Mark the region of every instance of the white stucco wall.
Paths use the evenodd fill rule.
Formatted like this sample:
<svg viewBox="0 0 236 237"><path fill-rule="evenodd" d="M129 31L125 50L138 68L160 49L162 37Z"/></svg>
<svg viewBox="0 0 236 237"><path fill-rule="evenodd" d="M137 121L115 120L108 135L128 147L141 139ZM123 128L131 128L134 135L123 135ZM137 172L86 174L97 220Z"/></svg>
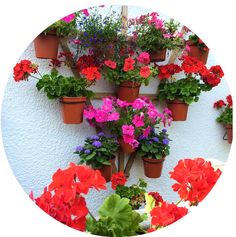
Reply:
<svg viewBox="0 0 236 237"><path fill-rule="evenodd" d="M49 101L45 94L38 92L35 86L36 82L32 79L28 82L17 83L10 77L6 88L3 102L2 117L2 129L4 145L9 162L17 179L25 191L28 193L33 190L36 196L40 194L45 186L50 182L52 174L59 168L64 168L71 162L78 162L78 157L73 153L76 146L83 143L84 138L95 133L94 129L90 128L85 120L82 125L67 125L63 124L59 111L59 105L58 101ZM131 170L131 176L128 182L131 184L137 181L138 177L143 177L148 181L148 191L159 191L167 201L177 201L177 195L171 191L171 181L167 173L176 165L178 160L184 158L204 157L217 159L222 161L226 161L230 150L230 146L227 142L222 140L224 133L223 127L215 122L218 112L211 107L215 101L219 99L224 98L230 93L227 83L226 78L223 78L222 83L211 91L207 93L202 94L198 103L190 105L187 122L173 122L172 126L169 130L171 140L172 138L170 155L166 159L162 176L158 179L149 179L144 177L142 163L138 158ZM29 59L40 65L40 72L47 73L50 69L48 61L35 58L33 44L30 44L21 57L23 59ZM93 213L100 205L106 196L113 191L108 183L108 190L99 193L99 195L94 195L94 192L87 196L87 202ZM113 91L115 87L104 81L99 81L94 90L101 92ZM141 93L155 93L159 81L153 80L148 87L142 87ZM137 8L129 8L129 15L133 17L147 12L147 10L143 11ZM208 66L214 65L218 64L211 51L208 61ZM69 69L63 67L59 70L64 74L71 74ZM100 101L93 101L97 105ZM162 104L157 106L162 109Z"/></svg>

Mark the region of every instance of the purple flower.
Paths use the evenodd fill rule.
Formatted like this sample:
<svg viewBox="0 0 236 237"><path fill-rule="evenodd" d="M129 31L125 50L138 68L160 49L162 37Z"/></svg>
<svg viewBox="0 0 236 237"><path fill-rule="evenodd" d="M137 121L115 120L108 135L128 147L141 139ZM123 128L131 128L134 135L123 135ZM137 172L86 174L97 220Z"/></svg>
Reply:
<svg viewBox="0 0 236 237"><path fill-rule="evenodd" d="M166 129L162 129L162 132L165 133L168 131Z"/></svg>
<svg viewBox="0 0 236 237"><path fill-rule="evenodd" d="M83 147L81 146L77 146L76 149L77 153L78 152L83 150Z"/></svg>
<svg viewBox="0 0 236 237"><path fill-rule="evenodd" d="M155 137L154 137L151 139L155 142L159 142L159 138Z"/></svg>
<svg viewBox="0 0 236 237"><path fill-rule="evenodd" d="M99 148L103 145L102 144L100 141L94 141L92 144L94 147Z"/></svg>
<svg viewBox="0 0 236 237"><path fill-rule="evenodd" d="M142 135L140 135L138 139L138 140L142 141L140 140L143 140L147 138Z"/></svg>
<svg viewBox="0 0 236 237"><path fill-rule="evenodd" d="M169 144L169 140L166 138L164 139L162 140L164 141L162 141L164 145L168 145Z"/></svg>
<svg viewBox="0 0 236 237"><path fill-rule="evenodd" d="M150 144L154 143L150 140L147 142Z"/></svg>
<svg viewBox="0 0 236 237"><path fill-rule="evenodd" d="M94 136L90 136L89 139L96 140L98 140L100 138L96 135L92 135Z"/></svg>
<svg viewBox="0 0 236 237"><path fill-rule="evenodd" d="M98 135L100 137L102 137L106 135L102 132L99 132Z"/></svg>
<svg viewBox="0 0 236 237"><path fill-rule="evenodd" d="M90 154L92 152L88 149L87 149L83 152L86 154Z"/></svg>

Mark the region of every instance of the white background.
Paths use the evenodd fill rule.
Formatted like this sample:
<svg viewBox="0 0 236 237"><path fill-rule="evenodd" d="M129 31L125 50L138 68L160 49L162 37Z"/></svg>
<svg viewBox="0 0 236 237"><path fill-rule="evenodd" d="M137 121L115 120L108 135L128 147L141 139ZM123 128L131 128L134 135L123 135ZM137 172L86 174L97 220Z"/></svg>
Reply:
<svg viewBox="0 0 236 237"><path fill-rule="evenodd" d="M149 0L150 5L148 7L146 2L137 2L129 0L129 4L152 8L173 17L186 25L196 33L202 36L202 38L211 48L223 69L226 75L233 96L235 96L234 75L235 62L233 61L235 52L234 45L235 32L233 32L235 19L232 5L234 1L211 1L153 1ZM75 1L59 1L51 1L43 2L45 1L8 1L1 4L1 63L1 98L6 83L13 66L30 41L37 35L39 31L62 16L90 5L99 5L104 3L115 4L127 4L127 1L87 1L82 4L79 0ZM64 236L77 236L82 234L75 231L62 225L45 214L31 202L18 184L8 165L4 152L1 146L0 173L0 185L1 189L0 196L0 232L1 236L7 236L23 235L27 237L32 235L37 236L51 235ZM235 173L234 168L236 163L233 154L235 148L232 145L231 156L229 159L224 173L214 189L206 199L204 203L191 214L176 223L153 235L166 236L181 236L188 236L191 232L191 236L205 236L208 234L212 236L219 236L226 235L227 230L227 236L234 236L236 232L233 225L234 222L233 217L235 211L234 198L235 193L234 188Z"/></svg>

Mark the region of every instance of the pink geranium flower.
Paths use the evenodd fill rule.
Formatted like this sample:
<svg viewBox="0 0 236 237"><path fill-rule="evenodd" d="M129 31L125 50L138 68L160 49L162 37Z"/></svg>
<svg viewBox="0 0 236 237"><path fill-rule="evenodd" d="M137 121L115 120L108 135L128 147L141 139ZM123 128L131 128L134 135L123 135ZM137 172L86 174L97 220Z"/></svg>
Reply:
<svg viewBox="0 0 236 237"><path fill-rule="evenodd" d="M166 38L171 38L172 35L170 34L163 34L163 37Z"/></svg>
<svg viewBox="0 0 236 237"><path fill-rule="evenodd" d="M61 20L67 23L70 23L73 19L74 21L74 19L76 15L73 13L69 15L62 18Z"/></svg>
<svg viewBox="0 0 236 237"><path fill-rule="evenodd" d="M107 113L103 111L99 110L97 110L95 116L96 122L99 122L97 123L101 122L102 122L102 123L107 121Z"/></svg>
<svg viewBox="0 0 236 237"><path fill-rule="evenodd" d="M117 99L117 105L122 108L127 106L130 104L128 102L120 100L121 99Z"/></svg>
<svg viewBox="0 0 236 237"><path fill-rule="evenodd" d="M141 52L143 53L140 53L137 59L138 61L139 62L147 65L148 64L150 63L150 57L149 53L145 52Z"/></svg>
<svg viewBox="0 0 236 237"><path fill-rule="evenodd" d="M122 128L122 133L125 135L133 136L134 134L134 129L133 125L123 125Z"/></svg>
<svg viewBox="0 0 236 237"><path fill-rule="evenodd" d="M132 107L135 109L142 109L145 105L146 104L145 101L139 98L138 98L132 103Z"/></svg>
<svg viewBox="0 0 236 237"><path fill-rule="evenodd" d="M143 132L143 136L146 137L148 137L151 131L151 127L149 125Z"/></svg>
<svg viewBox="0 0 236 237"><path fill-rule="evenodd" d="M86 16L90 16L89 15L88 9L84 9L80 11Z"/></svg>
<svg viewBox="0 0 236 237"><path fill-rule="evenodd" d="M114 113L108 114L107 122L108 121L115 121L119 120L120 116L118 112L112 112Z"/></svg>
<svg viewBox="0 0 236 237"><path fill-rule="evenodd" d="M134 140L134 136L124 135L123 134L123 139L125 143L132 144L132 143Z"/></svg>
<svg viewBox="0 0 236 237"><path fill-rule="evenodd" d="M89 119L89 120L94 118L95 116L95 112L96 112L92 106L91 106L86 110L85 108L83 115L84 113L85 118Z"/></svg>
<svg viewBox="0 0 236 237"><path fill-rule="evenodd" d="M136 127L140 127L144 126L144 116L143 115L139 116L138 115L134 115L134 117L132 121L132 122Z"/></svg>

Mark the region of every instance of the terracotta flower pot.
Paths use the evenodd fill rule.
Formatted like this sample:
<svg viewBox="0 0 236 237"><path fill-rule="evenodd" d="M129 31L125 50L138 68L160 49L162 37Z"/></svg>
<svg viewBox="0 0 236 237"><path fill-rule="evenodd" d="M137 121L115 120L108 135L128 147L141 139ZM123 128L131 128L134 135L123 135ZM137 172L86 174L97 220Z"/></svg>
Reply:
<svg viewBox="0 0 236 237"><path fill-rule="evenodd" d="M43 35L45 34L41 34L34 39L35 54L37 58L48 59L56 59L57 57L59 45L59 39L55 34L51 34Z"/></svg>
<svg viewBox="0 0 236 237"><path fill-rule="evenodd" d="M113 167L115 166L115 157L109 161L111 164L112 165L103 165L99 170L104 178L105 178L106 182L109 182L111 179Z"/></svg>
<svg viewBox="0 0 236 237"><path fill-rule="evenodd" d="M60 100L61 110L63 118L63 122L66 124L79 124L83 122L83 113L85 105L86 99L86 97L61 97Z"/></svg>
<svg viewBox="0 0 236 237"><path fill-rule="evenodd" d="M118 97L121 101L122 100L129 102L132 102L138 98L139 94L139 92L141 84L139 83L134 82L130 81L125 81L120 84L118 90Z"/></svg>
<svg viewBox="0 0 236 237"><path fill-rule="evenodd" d="M227 139L225 140L228 140L228 143L231 144L233 139L233 126L231 124L228 124L224 125L224 126L226 130L227 135Z"/></svg>
<svg viewBox="0 0 236 237"><path fill-rule="evenodd" d="M209 48L206 49L206 51L201 50L200 48L192 44L191 43L190 41L188 44L190 48L190 51L188 53L189 56L197 58L198 60L205 64L207 63L207 61L209 53Z"/></svg>
<svg viewBox="0 0 236 237"><path fill-rule="evenodd" d="M185 103L184 102L177 99L171 101L169 100L166 101L168 109L170 109L172 113L173 122L174 121L185 121L187 117L188 109L188 107L189 105Z"/></svg>
<svg viewBox="0 0 236 237"><path fill-rule="evenodd" d="M154 52L149 52L150 56L150 61L153 62L161 62L166 60L166 51L167 51L166 49L162 49L162 50Z"/></svg>
<svg viewBox="0 0 236 237"><path fill-rule="evenodd" d="M143 157L144 172L146 177L153 178L159 178L161 176L163 165L163 163L165 159L165 157L164 157L160 159L144 158Z"/></svg>
<svg viewBox="0 0 236 237"><path fill-rule="evenodd" d="M123 142L125 141L121 138L118 138L118 140L121 150L126 153L131 153L135 151L135 150L130 144Z"/></svg>

